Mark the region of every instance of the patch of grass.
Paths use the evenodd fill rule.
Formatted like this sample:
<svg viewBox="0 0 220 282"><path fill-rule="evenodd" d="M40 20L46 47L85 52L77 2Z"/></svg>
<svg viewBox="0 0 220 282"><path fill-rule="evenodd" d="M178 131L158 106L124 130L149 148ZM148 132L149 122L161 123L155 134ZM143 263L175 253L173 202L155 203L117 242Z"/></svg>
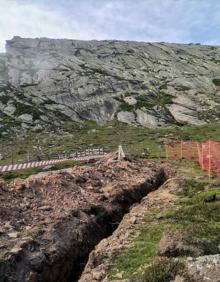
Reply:
<svg viewBox="0 0 220 282"><path fill-rule="evenodd" d="M137 104L135 106L136 109L140 109L140 108L144 107L148 109L152 108L155 104L154 100L148 98L147 95L140 95L142 96L137 96L136 98L137 100Z"/></svg>
<svg viewBox="0 0 220 282"><path fill-rule="evenodd" d="M164 83L160 85L159 88L161 90L165 89L165 91L168 87L167 88L167 83Z"/></svg>
<svg viewBox="0 0 220 282"><path fill-rule="evenodd" d="M184 179L184 183L183 188L184 186L183 192L185 196L192 197L197 193L204 190L204 186L200 182L193 179L186 179L185 181ZM208 184L208 179L207 182Z"/></svg>
<svg viewBox="0 0 220 282"><path fill-rule="evenodd" d="M124 278L128 278L133 276L133 275L139 268L147 263L150 263L157 253L157 246L160 240L165 227L166 226L160 224L152 226L146 227L142 229L140 234L136 240L135 239L134 245L130 248L125 250L119 255L115 261L111 270L110 277L114 278L117 273L120 272L124 273Z"/></svg>
<svg viewBox="0 0 220 282"><path fill-rule="evenodd" d="M119 107L118 111L126 111L130 112L134 110L136 108L132 105L130 105L126 102L122 101Z"/></svg>
<svg viewBox="0 0 220 282"><path fill-rule="evenodd" d="M35 107L24 104L18 103L20 102L15 101L14 104L16 108L16 110L14 114L15 116L19 116L23 114L28 114L32 115L34 120L39 119L42 114L42 112L36 108Z"/></svg>
<svg viewBox="0 0 220 282"><path fill-rule="evenodd" d="M69 117L68 116L64 114L59 111L55 110L51 110L51 111L57 118L58 116L60 120L65 121L67 122L69 119Z"/></svg>
<svg viewBox="0 0 220 282"><path fill-rule="evenodd" d="M6 104L10 101L11 97L6 95L2 95L1 97L0 95L0 100L3 104L7 105Z"/></svg>
<svg viewBox="0 0 220 282"><path fill-rule="evenodd" d="M171 209L166 211L163 218L164 221L173 226L178 226L186 231L189 236L193 238L198 240L203 246L203 253L207 255L211 254L215 254L219 252L220 232L220 192L219 188L214 188L204 192L200 187L199 191L194 193L194 195L181 202L180 201L180 206L176 209Z"/></svg>
<svg viewBox="0 0 220 282"><path fill-rule="evenodd" d="M220 86L220 78L215 78L211 81L217 86Z"/></svg>
<svg viewBox="0 0 220 282"><path fill-rule="evenodd" d="M201 176L197 176L197 179L189 178L183 180L182 183L183 191L183 195L188 197L191 198L199 193L204 191L204 189L212 187L213 188L218 188L219 186L219 181L215 178L213 178L209 180L206 172L202 172L202 174Z"/></svg>
<svg viewBox="0 0 220 282"><path fill-rule="evenodd" d="M17 121L16 121L11 117L3 114L3 115L2 119L0 123L1 123L2 127L0 127L0 133L1 141L0 145L2 145L7 144L8 146L8 141L10 140L11 136L15 136L14 135L13 129L19 126L21 124ZM4 132L4 136L3 134ZM5 150L4 151L5 153Z"/></svg>
<svg viewBox="0 0 220 282"><path fill-rule="evenodd" d="M134 105L130 105L124 101L122 99L118 111L130 111L142 108L143 107L150 109L154 107L155 106L165 106L166 104L170 104L172 103L172 99L173 97L171 95L161 92L160 95L156 96L153 98L148 97L148 95L143 95L135 96L135 98L137 101L138 102ZM127 94L124 96L131 96L131 94Z"/></svg>
<svg viewBox="0 0 220 282"><path fill-rule="evenodd" d="M175 129L175 130L172 131L175 132L175 135L177 139L188 140L207 141L205 140L212 139L213 139L217 141L220 141L220 123L214 122L206 125L200 126L192 126L194 125L188 126L183 126Z"/></svg>
<svg viewBox="0 0 220 282"><path fill-rule="evenodd" d="M36 174L42 171L42 169L40 168L29 168L31 169L27 169L21 170L8 172L0 173L0 178L6 181L7 182L9 182L15 179L15 178L19 178L24 179L30 176L31 175Z"/></svg>
<svg viewBox="0 0 220 282"><path fill-rule="evenodd" d="M156 258L151 265L148 266L144 272L144 274L140 277L134 278L136 279L131 281L135 282L169 282L174 280L177 275L184 275L185 265L184 263L177 260L164 257L165 258Z"/></svg>
<svg viewBox="0 0 220 282"><path fill-rule="evenodd" d="M162 107L166 105L167 104L171 104L172 102L172 98L174 98L170 95L162 92L160 92L160 94L154 98L149 99L146 95L142 95L137 97L137 101L136 108L146 107L147 108L153 108L155 106L162 106Z"/></svg>
<svg viewBox="0 0 220 282"><path fill-rule="evenodd" d="M26 231L26 236L30 236L34 238L35 238L43 234L45 230L43 225L37 225L39 226L34 226L34 227Z"/></svg>

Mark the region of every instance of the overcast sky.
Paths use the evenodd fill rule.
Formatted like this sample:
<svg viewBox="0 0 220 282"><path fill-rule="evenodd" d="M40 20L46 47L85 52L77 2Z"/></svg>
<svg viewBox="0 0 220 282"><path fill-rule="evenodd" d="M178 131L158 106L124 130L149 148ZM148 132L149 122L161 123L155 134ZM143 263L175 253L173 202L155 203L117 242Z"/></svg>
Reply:
<svg viewBox="0 0 220 282"><path fill-rule="evenodd" d="M99 40L104 39L114 39L144 41L151 41L182 42L186 43L193 42L198 42L208 44L220 44L220 0L53 0L0 0L0 52L4 51L5 40L10 39L15 35L23 37L40 37L61 38L82 39L86 40L95 39Z"/></svg>

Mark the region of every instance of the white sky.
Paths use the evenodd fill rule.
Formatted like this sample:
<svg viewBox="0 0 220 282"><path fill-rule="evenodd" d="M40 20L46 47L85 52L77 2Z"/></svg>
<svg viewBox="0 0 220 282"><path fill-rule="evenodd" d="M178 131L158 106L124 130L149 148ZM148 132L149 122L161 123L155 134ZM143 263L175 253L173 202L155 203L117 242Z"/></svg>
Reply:
<svg viewBox="0 0 220 282"><path fill-rule="evenodd" d="M94 39L117 39L126 40L149 41L183 42L187 43L192 42L198 42L208 44L220 44L220 0L59 0L55 1L49 0L0 0L0 52L4 52L5 40L10 39L16 35L23 37L39 37L62 38L83 39L87 40Z"/></svg>

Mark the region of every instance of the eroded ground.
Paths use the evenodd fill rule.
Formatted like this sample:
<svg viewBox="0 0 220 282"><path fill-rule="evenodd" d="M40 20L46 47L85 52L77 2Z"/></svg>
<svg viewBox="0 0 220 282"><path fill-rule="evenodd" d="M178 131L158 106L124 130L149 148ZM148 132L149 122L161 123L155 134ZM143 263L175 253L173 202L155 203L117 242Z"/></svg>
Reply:
<svg viewBox="0 0 220 282"><path fill-rule="evenodd" d="M75 281L83 268L89 253L102 238L109 236L133 203L138 202L148 193L155 189L165 181L166 176L164 170L156 164L142 160L128 158L120 162L105 160L91 167L87 166L70 169L57 172L52 172L22 180L16 180L10 184L2 183L0 187L0 225L0 281L29 281L34 282L41 281L45 282L60 281Z"/></svg>

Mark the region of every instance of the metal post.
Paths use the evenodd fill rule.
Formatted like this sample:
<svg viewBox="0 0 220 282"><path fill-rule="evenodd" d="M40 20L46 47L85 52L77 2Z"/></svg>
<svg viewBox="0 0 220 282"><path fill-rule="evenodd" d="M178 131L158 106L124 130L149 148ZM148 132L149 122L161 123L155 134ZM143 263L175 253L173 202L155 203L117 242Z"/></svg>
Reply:
<svg viewBox="0 0 220 282"><path fill-rule="evenodd" d="M209 169L208 167L209 180L210 182L211 176L211 142L209 139L208 144L209 148L208 146L209 152Z"/></svg>
<svg viewBox="0 0 220 282"><path fill-rule="evenodd" d="M183 141L181 139L180 148L180 152L181 150L180 155L180 159L184 158L183 157Z"/></svg>

